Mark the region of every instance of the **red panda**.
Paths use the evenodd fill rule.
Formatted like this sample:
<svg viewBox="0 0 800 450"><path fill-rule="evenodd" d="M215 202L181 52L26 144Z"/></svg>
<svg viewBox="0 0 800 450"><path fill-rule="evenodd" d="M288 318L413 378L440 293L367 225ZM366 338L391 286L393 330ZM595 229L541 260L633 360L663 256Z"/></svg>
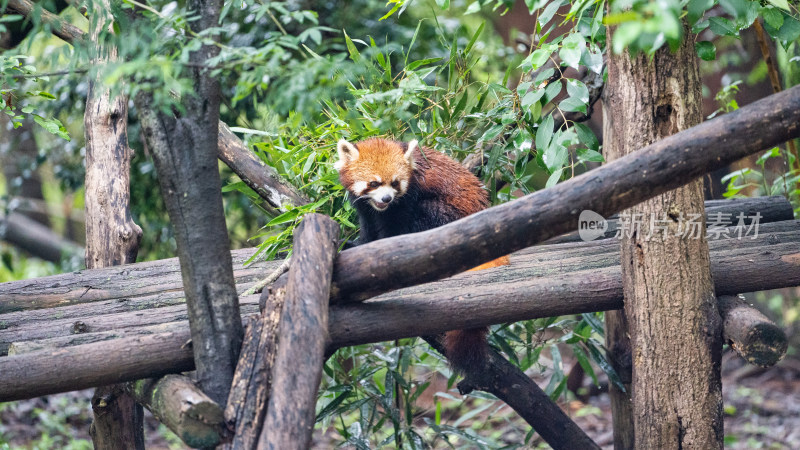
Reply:
<svg viewBox="0 0 800 450"><path fill-rule="evenodd" d="M337 144L338 160L334 165L339 173L341 183L348 193L352 204L358 213L360 229L358 244L409 233L425 231L465 217L489 206L488 195L479 179L460 164L442 153L426 148L420 148L416 140L406 143L375 138L353 144L343 139ZM485 358L487 347L486 337L488 332L486 328L445 332L444 346L447 358L456 370L461 371L478 363ZM479 270L508 264L508 257L502 257L471 270Z"/></svg>

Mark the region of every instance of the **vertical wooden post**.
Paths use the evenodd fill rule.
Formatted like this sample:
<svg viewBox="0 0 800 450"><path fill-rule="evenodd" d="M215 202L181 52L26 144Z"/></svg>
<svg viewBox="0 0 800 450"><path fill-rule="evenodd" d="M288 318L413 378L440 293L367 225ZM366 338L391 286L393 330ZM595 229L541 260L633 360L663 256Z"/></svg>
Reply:
<svg viewBox="0 0 800 450"><path fill-rule="evenodd" d="M635 448L677 449L682 448L721 448L723 435L720 371L721 347L721 321L717 308L709 263L709 253L705 232L702 179L646 201L625 211L628 221L621 241L621 260L626 316L629 326L633 367L632 386ZM653 55L609 54L604 106L604 143L607 161L617 159L641 147L698 124L702 121L700 78L693 36L684 23L686 37L674 53L666 45ZM614 40L614 29L609 28L609 41Z"/></svg>
<svg viewBox="0 0 800 450"><path fill-rule="evenodd" d="M130 213L130 161L132 154L127 138L127 96L111 97L110 89L102 85L102 77L98 76L90 82L84 118L86 149L85 204L86 248L86 267L90 269L135 262L142 233L141 228L133 222ZM97 388L92 400L94 419L91 429L92 438L96 449L144 449L143 422L143 410L125 390L121 384ZM97 64L117 60L117 48L102 43L104 31L108 30L113 20L109 13L110 3L105 0L95 4L90 16L92 23L91 38L95 43L93 61Z"/></svg>
<svg viewBox="0 0 800 450"><path fill-rule="evenodd" d="M304 217L295 239L291 266L288 273L285 301L279 329L277 352L272 370L272 388L265 423L259 438L257 449L301 450L309 448L315 419L315 405L324 362L325 349L328 343L328 305L334 257L336 253L339 225L325 215L309 214Z"/></svg>

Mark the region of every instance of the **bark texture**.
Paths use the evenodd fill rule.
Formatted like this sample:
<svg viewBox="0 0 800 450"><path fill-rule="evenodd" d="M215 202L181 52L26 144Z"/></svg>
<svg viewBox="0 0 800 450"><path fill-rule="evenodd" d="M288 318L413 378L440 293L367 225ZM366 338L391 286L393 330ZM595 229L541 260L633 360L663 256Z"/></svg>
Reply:
<svg viewBox="0 0 800 450"><path fill-rule="evenodd" d="M222 408L201 391L190 378L182 375L168 375L162 378L140 380L130 385L129 389L136 401L146 406L158 420L169 428L187 445L194 448L213 448L221 441L225 431Z"/></svg>
<svg viewBox="0 0 800 450"><path fill-rule="evenodd" d="M723 432L720 369L721 347L721 321L717 309L709 262L709 251L704 233L684 233L689 218L695 213L704 218L702 180L696 180L685 186L652 198L627 210L630 217L642 217L640 228L624 236L621 246L621 262L626 316L629 327L633 365L632 386L635 447L667 449L696 448L709 449L722 447ZM639 155L638 148L661 140L702 122L700 78L693 35L689 34L675 53L664 47L651 58L642 54L632 57L628 54L609 55L604 107L604 147L608 161ZM684 149L672 164L680 168L680 161L689 161L699 149ZM642 167L639 175L644 176L658 167ZM728 143L724 140L714 144L727 149Z"/></svg>
<svg viewBox="0 0 800 450"><path fill-rule="evenodd" d="M265 305L260 315L254 315L247 318L245 337L225 413L225 418L229 428L234 429L235 433L232 442L225 448L234 449L255 449L263 425L272 385L271 374L277 349L278 330L286 292L284 278L263 291L262 296Z"/></svg>
<svg viewBox="0 0 800 450"><path fill-rule="evenodd" d="M772 366L782 359L788 349L788 342L786 334L782 329L747 302L744 298L737 296L723 296L718 299L720 312L723 319L723 336L726 342L730 344L733 349L749 363L763 367Z"/></svg>
<svg viewBox="0 0 800 450"><path fill-rule="evenodd" d="M278 212L286 211L288 205L300 206L309 202L308 198L280 176L275 169L265 164L237 138L226 124L219 122L219 152L218 157L236 173L240 178L244 182L264 199L269 207Z"/></svg>
<svg viewBox="0 0 800 450"><path fill-rule="evenodd" d="M133 222L130 212L130 160L132 155L127 136L127 110L128 98L124 96L112 97L110 88L105 87L99 75L90 81L84 118L86 151L85 201L86 251L86 265L88 269L127 264L135 262L142 234L141 228ZM143 410L125 390L123 385L98 387L91 402L94 415L91 433L95 449L144 449L143 422ZM95 4L90 16L92 23L90 37L96 44L93 48L93 63L100 65L118 60L117 48L104 43L103 35L114 20L109 14L110 4L107 0Z"/></svg>
<svg viewBox="0 0 800 450"><path fill-rule="evenodd" d="M272 386L264 425L257 444L257 449L298 450L309 448L316 415L315 407L328 341L328 303L333 265L338 246L339 226L329 217L318 214L310 214L305 216L295 235L292 262L287 275L286 297L283 308L278 336L278 347L272 372Z"/></svg>
<svg viewBox="0 0 800 450"><path fill-rule="evenodd" d="M153 154L160 185L175 232L186 297L199 384L214 401L223 404L227 399L242 339L242 329L229 249L230 245L224 217L217 160L217 149L220 95L218 82L203 68L209 59L218 54L218 47L206 44L190 55L195 92L186 94L182 102L186 112L184 116L166 115L146 92L138 93L136 100L144 135ZM218 25L221 0L194 0L189 2L189 9L200 16L190 24L194 32L201 33Z"/></svg>
<svg viewBox="0 0 800 450"><path fill-rule="evenodd" d="M435 335L451 329L460 329L534 318L622 308L622 284L619 266L619 247L616 241L595 242L534 247L512 257L510 267L465 273L443 281L384 295L368 302L349 305L337 305L330 308L329 325L331 348L422 335ZM136 334L91 343L0 358L0 402L190 370L194 367L187 322L172 322L168 329L148 334ZM717 292L722 295L800 285L800 221L762 225L758 239L726 239L711 242L713 273ZM59 283L80 285L85 276L84 287L103 269L40 279L55 285ZM88 305L75 305L62 308L11 313L0 316L0 326L13 334L14 322L4 318L46 312L52 317L72 308L84 308ZM108 282L118 282L118 278L129 278L129 274L122 272ZM258 303L258 297L244 298L245 305ZM37 283L30 286L32 296L38 288ZM275 331L267 331L269 339L274 339ZM40 325L49 319L39 315ZM176 281L180 275L173 272L172 276ZM7 283L20 287L22 282ZM70 336L68 329L62 336Z"/></svg>

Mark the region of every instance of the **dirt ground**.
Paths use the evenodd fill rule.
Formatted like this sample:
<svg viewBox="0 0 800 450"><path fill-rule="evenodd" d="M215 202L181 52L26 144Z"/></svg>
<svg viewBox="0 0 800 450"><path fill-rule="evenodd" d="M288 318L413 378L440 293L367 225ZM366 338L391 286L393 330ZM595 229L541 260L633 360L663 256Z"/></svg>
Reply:
<svg viewBox="0 0 800 450"><path fill-rule="evenodd" d="M726 448L735 449L773 448L778 449L800 449L800 360L793 358L784 359L774 368L762 369L746 365L734 353L726 353L723 359L723 393L724 399ZM90 401L92 390L71 393L0 405L0 450L5 440L11 449L91 449L91 443L88 432L91 420ZM587 405L576 400L561 405L602 448L612 449L612 441L610 407L607 394L602 393L589 399L591 414L580 414L576 411L587 411ZM146 436L148 449L181 449L186 448L146 411ZM316 445L315 448L330 448L333 441L323 438L314 440L332 443ZM543 387L547 379L538 380Z"/></svg>

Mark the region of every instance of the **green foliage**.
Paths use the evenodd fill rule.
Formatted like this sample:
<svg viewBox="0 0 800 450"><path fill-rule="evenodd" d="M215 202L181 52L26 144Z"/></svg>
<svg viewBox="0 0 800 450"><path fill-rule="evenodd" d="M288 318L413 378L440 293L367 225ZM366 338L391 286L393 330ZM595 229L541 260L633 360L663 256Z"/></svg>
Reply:
<svg viewBox="0 0 800 450"><path fill-rule="evenodd" d="M7 56L0 54L0 100L0 112L4 113L9 116L14 127L19 128L26 117L31 117L39 125L47 131L66 140L70 140L69 134L63 124L56 118L48 118L34 112L36 108L27 101L32 98L38 98L50 100L56 99L55 95L43 90L32 89L30 85L44 81L42 77L37 75L35 66L24 64L26 57L18 55ZM14 16L0 17L0 26L5 18ZM27 79L28 83L19 81Z"/></svg>
<svg viewBox="0 0 800 450"><path fill-rule="evenodd" d="M800 217L800 162L797 155L788 146L769 149L756 160L756 167L748 167L729 173L721 178L721 183L727 183L723 196L727 198L776 195L780 195L786 197L794 207L796 217ZM728 112L738 109L738 104L734 98L739 89L740 81L723 87L715 98L721 106L712 116L720 112Z"/></svg>

